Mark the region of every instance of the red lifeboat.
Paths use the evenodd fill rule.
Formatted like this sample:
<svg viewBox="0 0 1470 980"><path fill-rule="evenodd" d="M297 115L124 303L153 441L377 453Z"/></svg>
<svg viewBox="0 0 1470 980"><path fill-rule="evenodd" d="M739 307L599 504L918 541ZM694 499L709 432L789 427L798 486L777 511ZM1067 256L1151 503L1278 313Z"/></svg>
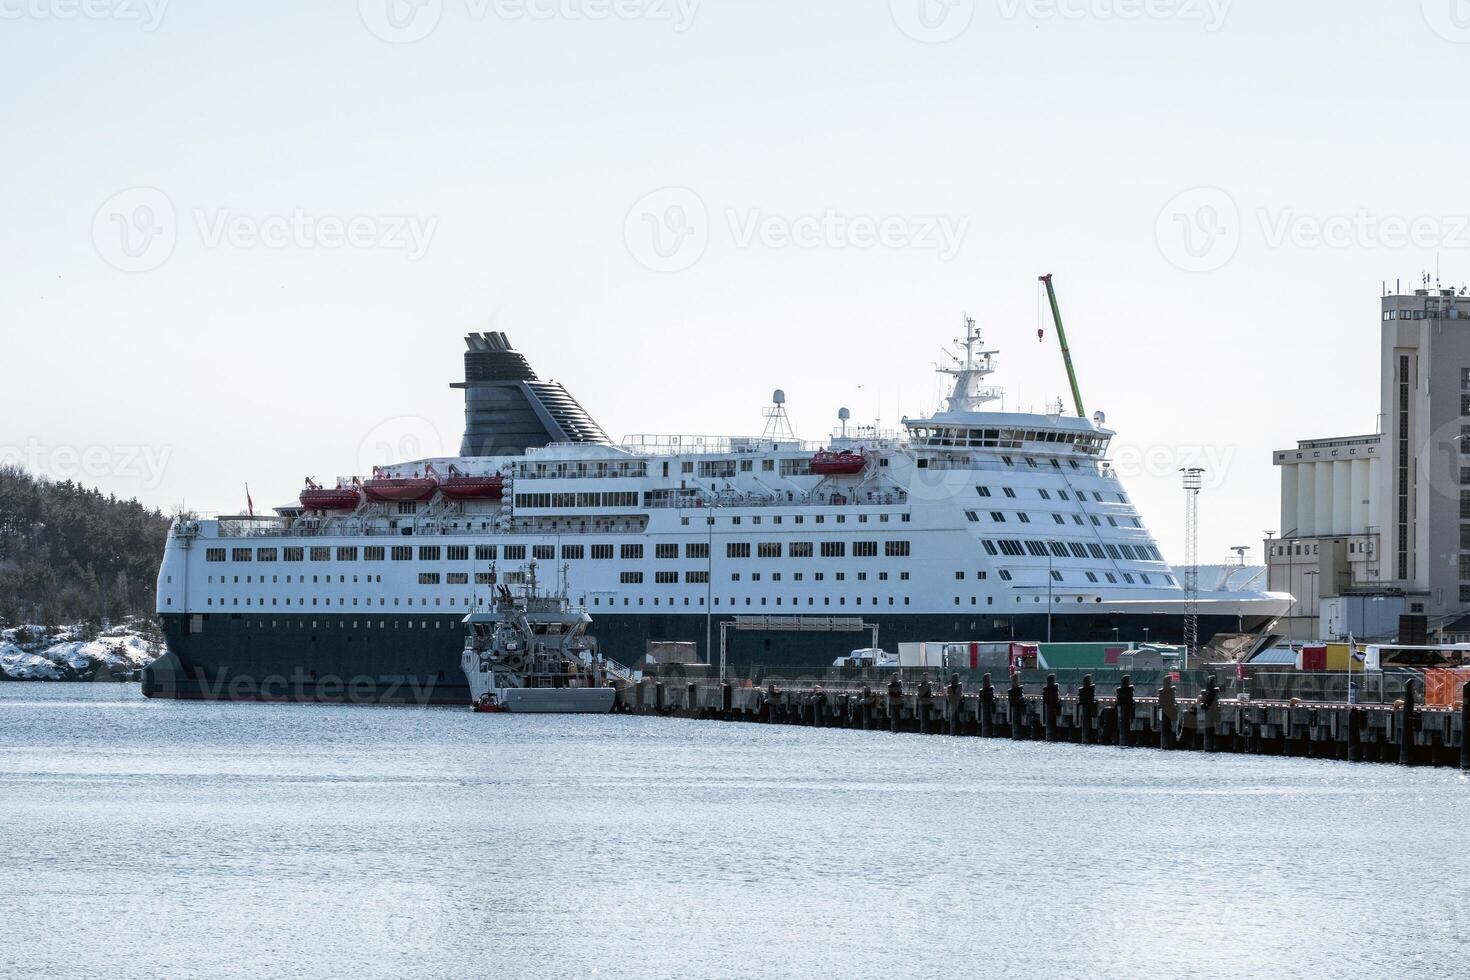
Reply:
<svg viewBox="0 0 1470 980"><path fill-rule="evenodd" d="M501 500L504 493L504 477L499 474L476 476L462 474L452 464L449 468L449 477L439 480L439 489L445 498L451 500Z"/></svg>
<svg viewBox="0 0 1470 980"><path fill-rule="evenodd" d="M808 467L812 473L824 476L837 475L853 475L861 473L866 465L866 457L861 453L848 450L838 451L823 450L815 454Z"/></svg>
<svg viewBox="0 0 1470 980"><path fill-rule="evenodd" d="M299 495L300 502L304 509L315 511L346 511L355 510L361 502L361 492L358 487L349 485L339 485L333 488L324 488L307 477L305 489Z"/></svg>
<svg viewBox="0 0 1470 980"><path fill-rule="evenodd" d="M373 477L363 482L362 487L368 500L376 502L421 502L430 499L438 489L439 482L431 476L389 477L378 467L373 468Z"/></svg>

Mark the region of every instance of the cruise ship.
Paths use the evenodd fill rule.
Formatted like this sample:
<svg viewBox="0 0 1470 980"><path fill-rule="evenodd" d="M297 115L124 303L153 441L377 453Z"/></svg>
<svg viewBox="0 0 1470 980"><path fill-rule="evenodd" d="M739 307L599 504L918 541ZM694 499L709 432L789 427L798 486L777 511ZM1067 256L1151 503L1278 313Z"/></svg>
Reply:
<svg viewBox="0 0 1470 980"><path fill-rule="evenodd" d="M470 334L464 359L465 429L458 457L410 460L324 485L308 480L298 502L267 515L180 516L167 539L156 595L169 653L147 673L145 693L164 697L468 703L460 662L465 615L491 606L498 586L516 586L536 570L591 613L604 652L632 663L661 640L694 644L699 659L746 677L752 667L818 667L875 637L889 651L903 641L1181 641L1190 612L1201 644L1220 634L1265 636L1290 603L1283 594L1189 590L1163 556L1111 463L1105 418L1065 414L1060 405L1041 413L994 411L1002 391L987 384L997 361L968 317L963 336L942 370L954 384L943 410L886 432L843 425L818 445L796 439L777 391L760 437L630 436L615 444L563 385L540 378L502 332Z"/></svg>

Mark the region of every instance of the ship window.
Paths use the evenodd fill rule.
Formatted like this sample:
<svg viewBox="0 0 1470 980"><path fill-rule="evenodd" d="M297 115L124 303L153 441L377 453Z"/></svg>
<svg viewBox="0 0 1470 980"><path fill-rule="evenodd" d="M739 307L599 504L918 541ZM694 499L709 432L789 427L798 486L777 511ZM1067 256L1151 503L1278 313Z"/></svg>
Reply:
<svg viewBox="0 0 1470 980"><path fill-rule="evenodd" d="M365 561L383 561L385 558L385 548L382 546L368 546L363 549L363 556ZM289 553L291 549L287 549L288 553L286 557L288 561L293 560Z"/></svg>
<svg viewBox="0 0 1470 980"><path fill-rule="evenodd" d="M613 544L593 544L591 547L591 558L594 560L611 560L614 556Z"/></svg>
<svg viewBox="0 0 1470 980"><path fill-rule="evenodd" d="M1091 572L1087 572L1086 575L1088 581L1094 583L1099 582L1096 573Z"/></svg>
<svg viewBox="0 0 1470 980"><path fill-rule="evenodd" d="M751 548L749 543L739 542L731 542L727 544L727 558L749 558L751 555Z"/></svg>
<svg viewBox="0 0 1470 980"><path fill-rule="evenodd" d="M517 561L526 559L526 546L522 545L506 545L504 548L504 556L507 561Z"/></svg>
<svg viewBox="0 0 1470 980"><path fill-rule="evenodd" d="M845 542L837 541L825 541L821 543L821 556L825 558L841 557L845 557Z"/></svg>
<svg viewBox="0 0 1470 980"><path fill-rule="evenodd" d="M982 497L991 497L991 492L989 488L985 486L976 486L977 493Z"/></svg>
<svg viewBox="0 0 1470 980"><path fill-rule="evenodd" d="M685 545L685 557L693 559L709 559L709 547L708 543L691 543Z"/></svg>
<svg viewBox="0 0 1470 980"><path fill-rule="evenodd" d="M1039 496L1043 499L1052 499L1049 491L1043 488L1038 490Z"/></svg>
<svg viewBox="0 0 1470 980"><path fill-rule="evenodd" d="M391 558L395 561L407 561L412 560L413 551L411 546L394 546L391 550Z"/></svg>
<svg viewBox="0 0 1470 980"><path fill-rule="evenodd" d="M585 556L585 550L583 545L562 545L562 560L582 560Z"/></svg>
<svg viewBox="0 0 1470 980"><path fill-rule="evenodd" d="M532 548L532 558L539 561L545 561L554 560L555 556L555 545L534 545Z"/></svg>
<svg viewBox="0 0 1470 980"><path fill-rule="evenodd" d="M757 555L761 558L778 558L782 557L782 546L780 542L760 542L757 547Z"/></svg>
<svg viewBox="0 0 1470 980"><path fill-rule="evenodd" d="M1030 518L1028 514L1024 512L1018 512L1018 518L1021 523L1031 523Z"/></svg>
<svg viewBox="0 0 1470 980"><path fill-rule="evenodd" d="M1010 571L1006 570L1000 570L998 574L1002 581L1012 581L1012 575Z"/></svg>
<svg viewBox="0 0 1470 980"><path fill-rule="evenodd" d="M788 556L794 558L808 558L813 557L814 552L813 543L809 541L803 542L793 542L788 545Z"/></svg>
<svg viewBox="0 0 1470 980"><path fill-rule="evenodd" d="M1059 582L1063 581L1063 577L1061 571L1051 570L1051 578L1055 581Z"/></svg>
<svg viewBox="0 0 1470 980"><path fill-rule="evenodd" d="M449 561L469 561L469 546L461 545L459 546L448 546L446 550L446 556Z"/></svg>
<svg viewBox="0 0 1470 980"><path fill-rule="evenodd" d="M643 544L622 544L620 551L621 558L625 560L636 559L642 559L644 555Z"/></svg>
<svg viewBox="0 0 1470 980"><path fill-rule="evenodd" d="M888 541L884 542L884 551L885 557L909 557L911 552L911 542L904 540Z"/></svg>
<svg viewBox="0 0 1470 980"><path fill-rule="evenodd" d="M222 548L208 548L206 551L206 561L211 562L221 562L225 561L226 549Z"/></svg>
<svg viewBox="0 0 1470 980"><path fill-rule="evenodd" d="M678 559L678 545L675 543L661 543L656 545L655 550L655 557L659 559Z"/></svg>
<svg viewBox="0 0 1470 980"><path fill-rule="evenodd" d="M419 561L436 561L440 560L441 554L441 548L438 546L420 546L419 551Z"/></svg>
<svg viewBox="0 0 1470 980"><path fill-rule="evenodd" d="M1008 498L1016 498L1016 493L1014 489L1009 487L1003 488L1004 495Z"/></svg>
<svg viewBox="0 0 1470 980"><path fill-rule="evenodd" d="M252 561L253 553L251 549L247 548L237 548L232 549L231 560L237 562L247 562Z"/></svg>
<svg viewBox="0 0 1470 980"><path fill-rule="evenodd" d="M989 540L985 540L981 542L987 553L993 556L998 554L998 550L993 542Z"/></svg>
<svg viewBox="0 0 1470 980"><path fill-rule="evenodd" d="M1006 518L1003 512L995 511L990 513L991 520L995 523L1006 523Z"/></svg>
<svg viewBox="0 0 1470 980"><path fill-rule="evenodd" d="M655 584L676 584L679 580L679 573L676 571L659 571L655 573Z"/></svg>
<svg viewBox="0 0 1470 980"><path fill-rule="evenodd" d="M440 574L431 572L421 572L418 576L418 583L421 585L436 585L440 583Z"/></svg>
<svg viewBox="0 0 1470 980"><path fill-rule="evenodd" d="M853 557L877 557L877 541L859 541L852 544L852 553Z"/></svg>

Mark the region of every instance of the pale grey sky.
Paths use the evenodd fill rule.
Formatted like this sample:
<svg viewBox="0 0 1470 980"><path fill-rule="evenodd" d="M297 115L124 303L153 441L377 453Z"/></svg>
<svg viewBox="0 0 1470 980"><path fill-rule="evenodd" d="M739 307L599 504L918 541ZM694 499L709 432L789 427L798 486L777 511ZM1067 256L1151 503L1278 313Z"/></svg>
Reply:
<svg viewBox="0 0 1470 980"><path fill-rule="evenodd" d="M932 365L968 310L1000 349L1009 407L1040 407L1067 391L1051 329L1039 344L1037 274L1055 273L1089 411L1107 411L1128 483L1168 556L1182 557L1181 465L1207 465L1200 557L1209 562L1277 527L1277 478L1268 453L1299 438L1374 430L1380 285L1436 268L1455 285L1470 273L1470 205L1463 200L1470 8L1454 2L1200 0L379 0L225 5L158 0L0 0L5 235L0 236L0 455L162 506L235 510L249 481L258 507L293 499L303 477L353 473L384 444L454 449L463 422L457 380L464 330L501 328L544 374L563 381L610 432L752 433L773 387L785 388L800 435L824 435L841 405L888 425L936 406Z"/></svg>

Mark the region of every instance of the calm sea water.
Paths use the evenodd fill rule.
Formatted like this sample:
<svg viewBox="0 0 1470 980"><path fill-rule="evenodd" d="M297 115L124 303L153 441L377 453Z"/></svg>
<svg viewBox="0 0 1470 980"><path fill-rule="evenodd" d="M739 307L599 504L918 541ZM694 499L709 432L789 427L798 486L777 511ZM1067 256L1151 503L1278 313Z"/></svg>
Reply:
<svg viewBox="0 0 1470 980"><path fill-rule="evenodd" d="M144 701L133 686L0 684L0 829L5 858L0 883L0 971L27 976L659 976L1171 976L1464 975L1470 968L1470 881L1465 872L1470 782L1452 771L1065 747L918 736L623 718L510 718L449 709L194 704Z"/></svg>

